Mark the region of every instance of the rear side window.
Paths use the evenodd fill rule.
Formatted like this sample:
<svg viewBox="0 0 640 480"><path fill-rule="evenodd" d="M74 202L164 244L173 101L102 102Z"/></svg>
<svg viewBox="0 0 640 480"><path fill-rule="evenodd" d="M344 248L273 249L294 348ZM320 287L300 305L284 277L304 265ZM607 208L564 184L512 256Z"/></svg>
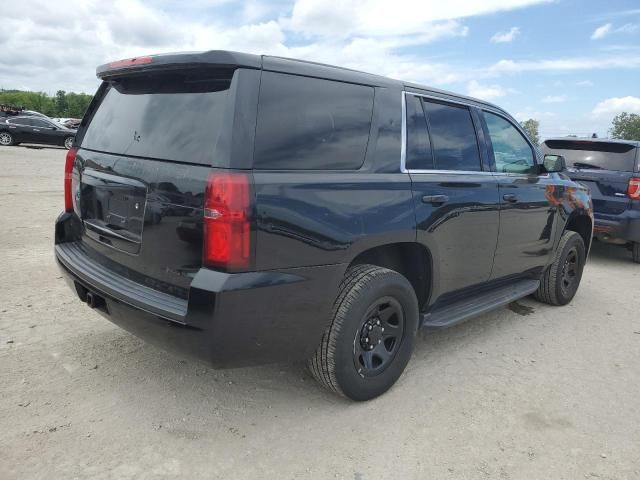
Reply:
<svg viewBox="0 0 640 480"><path fill-rule="evenodd" d="M405 167L410 170L429 169L433 169L434 166L428 130L421 99L413 95L405 95L406 107L407 139Z"/></svg>
<svg viewBox="0 0 640 480"><path fill-rule="evenodd" d="M467 107L457 106L429 101L424 101L424 107L428 117L428 121L434 157L435 168L441 170L481 171L481 164L476 134L470 112Z"/></svg>
<svg viewBox="0 0 640 480"><path fill-rule="evenodd" d="M628 144L615 142L598 141L594 142L590 141L570 140L546 140L543 144L543 150L545 154L552 154L561 155L565 158L567 166L586 169L601 169L605 170L633 172L636 161L636 146Z"/></svg>
<svg viewBox="0 0 640 480"><path fill-rule="evenodd" d="M84 134L81 147L110 153L210 165L214 162L212 158L224 120L225 107L232 76L232 71L200 70L175 73L161 73L124 77L110 81L108 86Z"/></svg>
<svg viewBox="0 0 640 480"><path fill-rule="evenodd" d="M358 169L363 163L368 141L373 107L373 88L369 87L338 82L263 71L261 83L254 154L254 169Z"/></svg>
<svg viewBox="0 0 640 480"><path fill-rule="evenodd" d="M33 124L32 123L31 119L20 117L12 119L11 119L7 121L9 123L19 125L31 126Z"/></svg>

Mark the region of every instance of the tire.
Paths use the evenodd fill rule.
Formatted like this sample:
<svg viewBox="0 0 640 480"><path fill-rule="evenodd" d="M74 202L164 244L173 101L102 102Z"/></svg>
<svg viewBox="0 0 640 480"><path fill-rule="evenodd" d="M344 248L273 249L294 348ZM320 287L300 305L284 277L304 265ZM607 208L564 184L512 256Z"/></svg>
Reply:
<svg viewBox="0 0 640 480"><path fill-rule="evenodd" d="M68 150L72 148L74 140L74 136L70 136L65 138L63 146Z"/></svg>
<svg viewBox="0 0 640 480"><path fill-rule="evenodd" d="M632 247L632 256L633 262L638 263L640 263L640 242L633 242Z"/></svg>
<svg viewBox="0 0 640 480"><path fill-rule="evenodd" d="M586 252L583 240L578 233L571 231L565 231L559 243L554 260L542 276L540 286L533 296L540 301L554 306L566 305L572 300L579 286L586 259Z"/></svg>
<svg viewBox="0 0 640 480"><path fill-rule="evenodd" d="M386 392L397 380L404 370L412 354L418 325L418 304L413 287L405 277L397 272L373 265L359 265L349 269L341 283L332 313L332 321L324 334L320 345L308 363L311 372L318 382L331 391L356 401L370 400Z"/></svg>
<svg viewBox="0 0 640 480"><path fill-rule="evenodd" d="M5 131L1 131L3 132L0 132L0 145L3 146L10 146L15 145L15 140L11 134L11 133Z"/></svg>

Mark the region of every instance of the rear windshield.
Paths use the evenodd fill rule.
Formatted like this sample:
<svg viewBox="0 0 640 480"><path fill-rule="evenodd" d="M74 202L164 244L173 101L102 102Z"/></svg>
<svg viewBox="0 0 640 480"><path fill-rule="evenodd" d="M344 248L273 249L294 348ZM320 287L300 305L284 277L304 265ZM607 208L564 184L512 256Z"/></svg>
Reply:
<svg viewBox="0 0 640 480"><path fill-rule="evenodd" d="M233 72L209 71L170 73L125 77L109 81L107 88L87 128L82 141L83 148L117 154L145 157L184 162L211 165L213 152L221 130L228 93Z"/></svg>
<svg viewBox="0 0 640 480"><path fill-rule="evenodd" d="M621 171L634 171L636 156L636 147L630 144L611 142L597 142L573 140L548 140L543 143L544 153L550 153L564 156L568 167L587 168Z"/></svg>

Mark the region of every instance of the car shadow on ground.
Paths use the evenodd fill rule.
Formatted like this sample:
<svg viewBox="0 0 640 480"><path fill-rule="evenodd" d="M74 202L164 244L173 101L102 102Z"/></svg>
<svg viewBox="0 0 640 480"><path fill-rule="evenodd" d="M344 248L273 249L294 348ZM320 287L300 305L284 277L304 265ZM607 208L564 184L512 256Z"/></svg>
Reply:
<svg viewBox="0 0 640 480"><path fill-rule="evenodd" d="M634 265L632 259L632 254L626 246L610 244L594 240L587 263L587 268L589 263L590 262L601 263Z"/></svg>

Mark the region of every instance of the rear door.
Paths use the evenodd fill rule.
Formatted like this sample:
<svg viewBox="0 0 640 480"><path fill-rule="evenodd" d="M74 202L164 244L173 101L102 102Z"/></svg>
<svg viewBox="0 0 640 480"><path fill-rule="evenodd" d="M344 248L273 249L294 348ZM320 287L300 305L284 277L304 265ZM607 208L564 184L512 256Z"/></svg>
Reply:
<svg viewBox="0 0 640 480"><path fill-rule="evenodd" d="M406 113L406 142L403 168L411 176L417 227L417 239L430 249L433 258L434 280L432 299L436 300L439 296L484 283L490 278L498 234L499 212L499 200L496 180L483 161L477 136L483 134L476 129L477 119L468 106L425 97L407 92L404 97Z"/></svg>
<svg viewBox="0 0 640 480"><path fill-rule="evenodd" d="M561 140L547 140L542 145L544 153L564 156L567 166L567 174L574 180L586 185L590 190L596 215L618 215L630 208L630 199L627 194L629 179L635 175L637 149L634 145L618 142L597 141Z"/></svg>
<svg viewBox="0 0 640 480"><path fill-rule="evenodd" d="M77 136L80 147L77 157L80 168L74 180L74 207L84 226L83 243L87 253L107 267L137 282L177 296L185 296L193 275L202 264L203 199L211 166L228 166L230 151L229 141L234 115L234 84L243 75L238 71L200 68L192 70L132 74L111 79L102 85L84 123Z"/></svg>

